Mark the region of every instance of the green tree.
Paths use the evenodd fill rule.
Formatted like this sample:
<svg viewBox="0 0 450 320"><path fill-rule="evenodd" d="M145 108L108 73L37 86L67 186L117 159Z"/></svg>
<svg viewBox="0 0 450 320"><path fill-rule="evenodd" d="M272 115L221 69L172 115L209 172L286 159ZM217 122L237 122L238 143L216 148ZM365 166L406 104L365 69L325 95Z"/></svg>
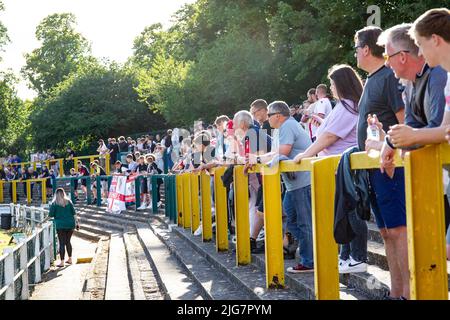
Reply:
<svg viewBox="0 0 450 320"><path fill-rule="evenodd" d="M164 128L165 123L161 116L153 114L144 103L139 102L137 94L134 88L138 85L136 73L131 69L122 67L114 63L91 63L82 68L76 73L72 73L70 77L61 83L47 97L36 99L36 108L30 116L34 145L39 148L51 147L61 150L68 146L72 146L77 150L83 152L95 152L95 140L101 138L116 137L133 133L155 130Z"/></svg>
<svg viewBox="0 0 450 320"><path fill-rule="evenodd" d="M28 123L28 118L31 108L29 103L25 103L17 96L17 92L15 88L17 86L18 80L11 72L1 72L0 75L0 154L15 153L25 154L28 148L28 142L25 134Z"/></svg>
<svg viewBox="0 0 450 320"><path fill-rule="evenodd" d="M40 47L25 55L26 63L22 70L22 74L30 82L30 88L34 89L41 95L47 94L51 89L64 80L82 64L89 57L90 51L90 45L86 39L79 33L75 30L76 24L76 17L70 13L48 15L37 27L36 32L36 37L41 43Z"/></svg>

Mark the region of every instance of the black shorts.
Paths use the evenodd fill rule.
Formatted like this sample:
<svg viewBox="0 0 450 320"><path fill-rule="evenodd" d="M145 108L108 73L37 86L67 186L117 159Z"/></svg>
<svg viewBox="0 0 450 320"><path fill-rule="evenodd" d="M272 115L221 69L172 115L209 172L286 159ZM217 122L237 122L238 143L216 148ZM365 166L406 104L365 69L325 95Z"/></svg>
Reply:
<svg viewBox="0 0 450 320"><path fill-rule="evenodd" d="M148 193L148 187L147 178L143 178L141 182L141 193Z"/></svg>

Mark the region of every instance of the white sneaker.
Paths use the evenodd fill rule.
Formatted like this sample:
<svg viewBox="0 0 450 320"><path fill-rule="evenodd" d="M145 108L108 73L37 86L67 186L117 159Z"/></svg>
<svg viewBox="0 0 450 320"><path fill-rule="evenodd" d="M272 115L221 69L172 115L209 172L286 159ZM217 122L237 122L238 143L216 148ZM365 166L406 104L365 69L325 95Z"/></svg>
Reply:
<svg viewBox="0 0 450 320"><path fill-rule="evenodd" d="M144 210L148 207L146 207L145 203L143 204L139 207L138 206L137 210Z"/></svg>
<svg viewBox="0 0 450 320"><path fill-rule="evenodd" d="M157 207L160 208L162 204L162 203L160 200L157 204Z"/></svg>
<svg viewBox="0 0 450 320"><path fill-rule="evenodd" d="M152 209L152 203L149 203L146 207L146 209Z"/></svg>
<svg viewBox="0 0 450 320"><path fill-rule="evenodd" d="M351 256L350 259L345 261L340 260L339 267L339 273L343 274L350 273L354 273L367 272L367 264L368 263L356 261ZM342 261L342 265L341 266L341 261Z"/></svg>
<svg viewBox="0 0 450 320"><path fill-rule="evenodd" d="M194 233L194 236L200 236L202 233L202 226L200 223L200 225Z"/></svg>

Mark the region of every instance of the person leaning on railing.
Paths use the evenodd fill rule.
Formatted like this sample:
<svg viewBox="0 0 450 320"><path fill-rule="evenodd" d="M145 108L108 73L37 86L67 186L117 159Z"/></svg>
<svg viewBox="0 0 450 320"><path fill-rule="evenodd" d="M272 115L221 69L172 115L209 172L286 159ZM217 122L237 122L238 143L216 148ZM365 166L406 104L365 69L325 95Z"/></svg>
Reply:
<svg viewBox="0 0 450 320"><path fill-rule="evenodd" d="M316 133L317 140L304 152L297 155L294 159L295 162L300 163L302 159L313 157L317 155L321 156L336 155L342 153L349 148L357 145L357 125L359 112L358 105L363 89L362 82L360 78L353 68L347 65L335 65L330 70L328 75L331 85L331 90L334 97L339 101L326 119L322 122L320 118L316 118L321 124ZM345 244L341 246L339 266L339 273L367 272L367 244L368 228L366 222L358 218L356 212L349 217L353 232L357 235L349 244Z"/></svg>
<svg viewBox="0 0 450 320"><path fill-rule="evenodd" d="M309 172L297 172L293 173L281 173L287 191L283 200L283 208L287 216L287 230L299 241L299 247L300 263L293 267L287 269L288 272L293 273L312 272L314 269L313 250L312 233L311 198L311 178ZM250 154L249 159L251 163L267 163L281 156L292 159L300 153L304 152L312 143L308 134L295 119L290 116L290 111L288 105L282 101L274 101L268 107L269 112L268 114L270 126L275 129L273 133L273 137L272 152L258 156Z"/></svg>
<svg viewBox="0 0 450 320"><path fill-rule="evenodd" d="M56 267L64 267L64 263L72 264L72 250L71 239L74 229L79 229L79 224L75 209L71 201L67 196L63 188L58 188L49 209L49 217L54 218L55 227L58 235L59 244L60 262ZM66 249L67 249L68 260L64 262Z"/></svg>
<svg viewBox="0 0 450 320"><path fill-rule="evenodd" d="M97 188L100 187L101 189L101 195L102 199L107 197L107 191L108 193L107 186L107 181L101 180L100 182L100 186L97 186L97 179L95 178L99 177L106 176L106 173L103 167L100 166L98 162L95 161L90 164L90 167L94 170L94 174L92 176L91 174L92 184L92 189L94 196L94 204L97 200Z"/></svg>
<svg viewBox="0 0 450 320"><path fill-rule="evenodd" d="M393 147L401 148L410 147L416 145L422 145L439 143L447 141L450 143L450 44L450 10L446 8L428 10L416 20L409 31L410 35L414 40L425 60L430 67L440 66L447 71L447 82L444 90L445 104L445 112L440 126L433 128L416 128L406 125L395 125L390 128L386 142L390 142ZM450 260L450 224L447 230L447 259ZM392 165L391 159L385 157L382 160L384 166ZM446 189L447 197L450 195L450 186Z"/></svg>

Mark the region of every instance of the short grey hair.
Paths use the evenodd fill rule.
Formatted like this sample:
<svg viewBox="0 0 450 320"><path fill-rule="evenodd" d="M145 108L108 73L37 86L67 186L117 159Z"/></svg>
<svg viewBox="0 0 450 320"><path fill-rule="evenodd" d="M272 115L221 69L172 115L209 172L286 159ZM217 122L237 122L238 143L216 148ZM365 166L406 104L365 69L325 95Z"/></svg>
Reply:
<svg viewBox="0 0 450 320"><path fill-rule="evenodd" d="M241 122L242 123L248 128L252 126L254 122L253 117L250 112L245 110L240 110L242 111L239 111L235 114L233 119L236 124L236 126L240 126Z"/></svg>
<svg viewBox="0 0 450 320"><path fill-rule="evenodd" d="M286 117L290 117L290 111L289 107L286 102L282 101L273 101L268 107L269 113L278 113Z"/></svg>
<svg viewBox="0 0 450 320"><path fill-rule="evenodd" d="M397 50L402 50L409 51L409 53L417 57L418 55L419 49L414 40L410 35L409 31L413 25L408 23L403 23L390 28L386 30L379 36L377 44L381 46L385 46L388 42L392 46Z"/></svg>

